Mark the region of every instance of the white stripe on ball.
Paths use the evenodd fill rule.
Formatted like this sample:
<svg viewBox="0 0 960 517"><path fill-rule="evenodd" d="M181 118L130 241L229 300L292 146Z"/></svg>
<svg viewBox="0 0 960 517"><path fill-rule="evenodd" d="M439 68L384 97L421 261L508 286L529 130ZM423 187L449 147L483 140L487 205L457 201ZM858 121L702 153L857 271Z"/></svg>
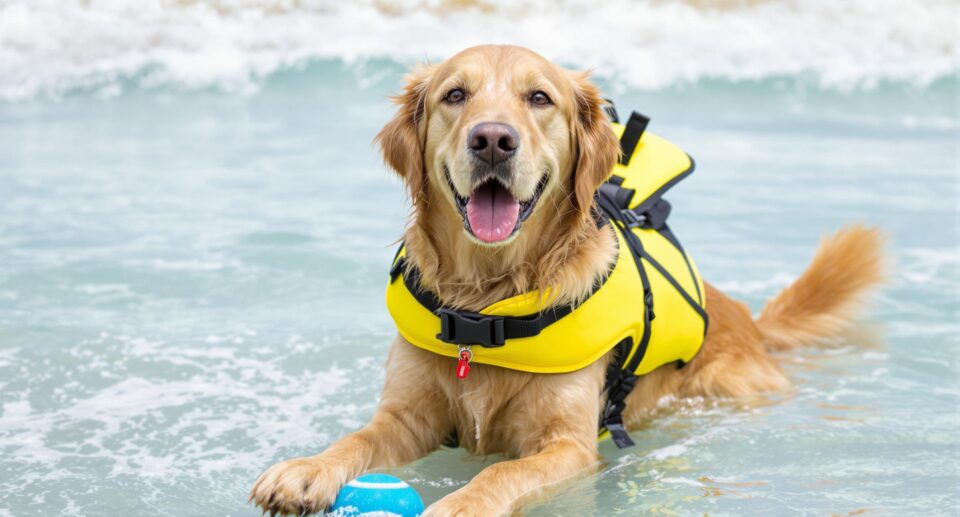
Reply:
<svg viewBox="0 0 960 517"><path fill-rule="evenodd" d="M377 489L399 489L406 488L410 485L402 481L384 483L380 482L374 482L360 481L355 479L347 483L347 486L358 488Z"/></svg>

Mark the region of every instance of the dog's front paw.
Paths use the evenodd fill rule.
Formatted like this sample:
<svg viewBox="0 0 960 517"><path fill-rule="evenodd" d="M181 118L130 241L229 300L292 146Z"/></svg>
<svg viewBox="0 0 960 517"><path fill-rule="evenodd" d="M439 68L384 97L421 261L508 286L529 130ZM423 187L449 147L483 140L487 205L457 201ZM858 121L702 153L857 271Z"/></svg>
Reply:
<svg viewBox="0 0 960 517"><path fill-rule="evenodd" d="M509 514L509 508L499 506L488 498L461 489L446 496L428 507L420 517L494 517Z"/></svg>
<svg viewBox="0 0 960 517"><path fill-rule="evenodd" d="M251 491L250 500L265 511L269 511L273 515L277 513L281 514L306 515L324 510L333 504L342 482L333 475L333 470L324 461L314 458L300 458L280 462L267 469L258 479Z"/></svg>

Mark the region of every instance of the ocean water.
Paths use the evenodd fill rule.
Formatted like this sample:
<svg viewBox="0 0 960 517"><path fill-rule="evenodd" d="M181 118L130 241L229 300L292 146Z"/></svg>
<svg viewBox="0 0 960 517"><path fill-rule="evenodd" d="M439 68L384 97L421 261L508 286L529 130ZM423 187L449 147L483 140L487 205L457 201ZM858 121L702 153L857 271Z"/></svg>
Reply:
<svg viewBox="0 0 960 517"><path fill-rule="evenodd" d="M873 299L865 334L824 350L807 349L780 356L796 386L758 405L739 401L674 401L646 427L633 433L638 446L621 451L604 442L602 468L523 508L524 515L956 515L960 510L960 182L956 2L609 2L594 10L583 2L411 2L52 2L0 1L0 515L260 515L246 500L258 473L278 460L315 453L368 420L376 406L386 349L395 331L383 304L386 269L408 211L399 182L384 168L371 140L393 111L385 96L398 90L405 66L487 40L522 43L568 65L590 69L624 114L634 108L652 116L651 129L683 146L698 162L697 172L671 191L672 225L708 280L756 310L804 269L820 237L851 221L875 225L888 232L894 265L887 287ZM459 450L444 450L392 472L413 484L428 504L462 485L496 458L470 458ZM573 26L583 30L580 40L564 36Z"/></svg>

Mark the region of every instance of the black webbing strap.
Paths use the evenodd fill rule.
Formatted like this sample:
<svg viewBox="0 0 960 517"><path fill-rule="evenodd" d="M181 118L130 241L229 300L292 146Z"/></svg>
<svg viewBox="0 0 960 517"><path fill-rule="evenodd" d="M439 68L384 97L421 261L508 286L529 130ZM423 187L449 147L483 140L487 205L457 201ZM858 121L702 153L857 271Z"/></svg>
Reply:
<svg viewBox="0 0 960 517"><path fill-rule="evenodd" d="M604 98L605 104L601 107L610 120L614 123L619 123L619 115L616 108L615 104L612 99Z"/></svg>
<svg viewBox="0 0 960 517"><path fill-rule="evenodd" d="M440 331L436 338L449 344L478 345L491 348L504 346L507 340L532 337L537 335L549 326L572 312L574 307L568 304L553 307L535 314L515 317L489 315L444 307L435 294L421 286L419 270L403 258L396 259L391 270L392 281L401 276L407 289L421 305L438 316L440 320ZM597 282L591 295L597 291L606 281L605 276L601 281Z"/></svg>
<svg viewBox="0 0 960 517"><path fill-rule="evenodd" d="M701 291L696 275L694 274L693 267L685 251L679 241L666 224L664 224L657 231L676 247L682 256L684 260L690 277L696 291L698 302L702 307L703 301L703 294Z"/></svg>
<svg viewBox="0 0 960 517"><path fill-rule="evenodd" d="M601 185L599 189L600 194L611 199L616 206L628 206L636 190L621 187L619 183L614 183L613 180L618 180L622 182L624 178L613 175L611 179Z"/></svg>
<svg viewBox="0 0 960 517"><path fill-rule="evenodd" d="M404 248L404 244L400 244L397 249L392 260L391 265L389 272L391 283L396 280L398 276L402 273L405 265L405 257L401 259L400 254Z"/></svg>
<svg viewBox="0 0 960 517"><path fill-rule="evenodd" d="M643 262L645 252L641 241L630 229L619 215L623 214L622 209L613 204L611 199L598 195L598 201L613 223L619 227L634 260L641 282L643 290L644 330L633 356L624 368L630 372L634 371L644 356L650 339L650 322L655 319L653 295L648 275Z"/></svg>
<svg viewBox="0 0 960 517"><path fill-rule="evenodd" d="M639 113L634 111L626 122L624 131L620 139L622 154L620 160L620 165L628 165L634 151L638 143L650 120L649 118Z"/></svg>
<svg viewBox="0 0 960 517"><path fill-rule="evenodd" d="M707 313L699 303L693 299L690 295L668 271L657 261L645 251L641 250L642 258L651 264L681 295L688 304L704 321L704 327L706 331L708 319Z"/></svg>
<svg viewBox="0 0 960 517"><path fill-rule="evenodd" d="M622 187L622 177L617 183L607 182L599 188L598 202L611 219L615 219L625 227L625 236L631 249L640 249L642 259L646 260L665 277L705 322L705 331L708 324L708 317L702 306L703 297L691 264L679 241L666 224L671 208L669 202L662 198L652 199L633 209L627 208L635 190ZM633 228L654 229L676 248L684 259L686 267L695 288L697 299L696 301L663 266L644 250L639 240L629 229ZM638 262L638 268L643 268Z"/></svg>
<svg viewBox="0 0 960 517"><path fill-rule="evenodd" d="M638 377L623 369L632 347L632 338L626 338L615 346L613 359L607 369L603 391L607 394L606 401L600 415L598 435L608 430L617 448L623 448L635 445L625 428L622 417L622 412L626 406L626 398L635 386Z"/></svg>
<svg viewBox="0 0 960 517"><path fill-rule="evenodd" d="M420 304L432 312L436 313L442 305L438 298L430 291L420 287L420 273L418 269L414 267L408 267L408 263L405 256L396 259L393 266L390 271L391 282L395 281L398 277L402 278L404 283L408 290Z"/></svg>
<svg viewBox="0 0 960 517"><path fill-rule="evenodd" d="M651 322L655 317L653 310L653 297L649 280L643 262L643 247L641 242L623 219L624 205L617 204L616 199L624 199L624 196L618 196L608 187L598 192L597 199L598 204L613 224L617 225L625 239L638 271L643 289L642 299L644 324L643 333L632 355L629 355L629 348L624 352L619 349L623 342L618 345L618 351L614 361L616 370L608 370L606 387L607 399L600 417L600 432L609 431L616 447L623 448L635 445L624 427L622 412L626 405L625 400L636 384L638 377L633 373L645 354L651 337Z"/></svg>
<svg viewBox="0 0 960 517"><path fill-rule="evenodd" d="M669 202L664 199L659 199L652 203L644 203L648 207L641 209L641 207L633 208L620 208L620 217L628 228L633 228L654 229L660 231L666 226L666 221L671 211L671 206ZM672 238L665 235L669 240Z"/></svg>
<svg viewBox="0 0 960 517"><path fill-rule="evenodd" d="M642 213L637 213L636 209L625 208L619 201L627 197L615 193L615 189L626 190L619 186L608 184L599 191L598 200L605 213L621 227L631 252L636 251L637 266L645 280L645 270L640 259L646 260L664 277L704 321L704 333L708 325L708 316L702 306L702 295L688 259L679 242L665 224L671 210L670 204L664 199L657 200ZM630 229L636 227L656 230L677 248L683 257L695 287L698 301L694 300L672 275L655 259L645 251L639 239ZM644 283L645 296L653 296L649 291L649 283ZM630 362L635 366L639 364L639 360ZM652 300L648 309L652 312Z"/></svg>
<svg viewBox="0 0 960 517"><path fill-rule="evenodd" d="M564 305L525 317L516 317L494 316L465 311L441 308L435 312L441 320L441 330L436 337L442 341L452 344L480 345L489 349L504 346L507 339L516 339L536 336L546 327L572 312L571 305Z"/></svg>

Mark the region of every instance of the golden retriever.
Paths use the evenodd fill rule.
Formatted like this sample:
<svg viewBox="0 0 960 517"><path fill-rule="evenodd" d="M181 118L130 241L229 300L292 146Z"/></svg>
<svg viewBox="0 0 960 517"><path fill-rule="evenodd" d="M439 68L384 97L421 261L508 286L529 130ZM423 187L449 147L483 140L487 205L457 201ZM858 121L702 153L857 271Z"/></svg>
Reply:
<svg viewBox="0 0 960 517"><path fill-rule="evenodd" d="M468 49L441 63L412 71L402 94L395 98L400 110L377 137L387 164L401 176L412 200L413 217L404 235L409 260L421 270L421 282L449 306L474 311L522 292L551 288L557 304L581 301L617 256L617 241L609 226L598 227L590 216L595 191L608 176L621 150L602 109L603 99L584 73L568 72L527 49L508 46L482 46ZM453 360L415 347L398 335L390 350L381 402L369 425L339 440L318 455L280 462L266 470L254 484L250 498L266 512L301 515L326 509L342 485L367 470L402 465L436 450L453 431L472 454L502 453L514 459L489 465L466 485L427 507L425 516L489 516L510 514L524 495L587 470L598 462L597 430L605 372L612 354L582 369L565 374L534 374L474 363L468 383L453 374ZM626 423L634 426L662 397L737 396L784 389L789 383L771 352L811 344L849 328L862 296L883 278L882 237L877 231L856 226L844 229L823 242L807 272L767 304L755 322L745 304L732 300L708 284L705 292L710 325L701 351L684 369L668 364L642 377L627 400Z"/></svg>

